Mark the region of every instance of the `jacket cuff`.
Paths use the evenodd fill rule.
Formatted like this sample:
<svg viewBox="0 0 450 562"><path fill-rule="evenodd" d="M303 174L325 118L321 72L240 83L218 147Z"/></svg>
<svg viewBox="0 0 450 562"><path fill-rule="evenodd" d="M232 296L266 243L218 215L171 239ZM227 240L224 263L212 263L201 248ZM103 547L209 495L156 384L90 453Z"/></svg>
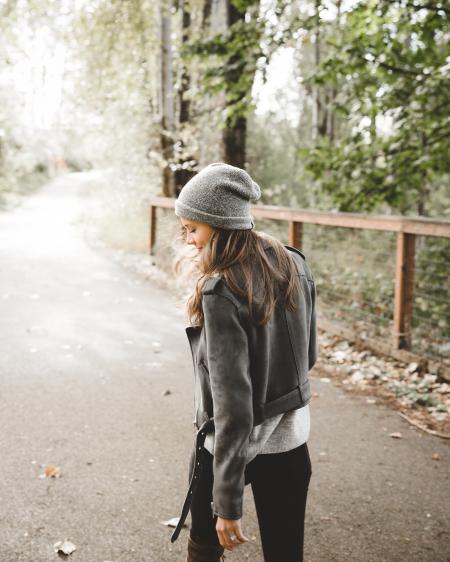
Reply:
<svg viewBox="0 0 450 562"><path fill-rule="evenodd" d="M233 513L225 513L219 509L217 509L214 503L215 502L211 502L211 507L213 515L213 516L217 516L225 519L234 520L238 520L242 518L242 512L240 515Z"/></svg>
<svg viewBox="0 0 450 562"><path fill-rule="evenodd" d="M242 519L242 515L236 516L238 515L233 515L223 514L214 509L213 510L213 514L214 516L218 516L224 519L231 520L238 520Z"/></svg>

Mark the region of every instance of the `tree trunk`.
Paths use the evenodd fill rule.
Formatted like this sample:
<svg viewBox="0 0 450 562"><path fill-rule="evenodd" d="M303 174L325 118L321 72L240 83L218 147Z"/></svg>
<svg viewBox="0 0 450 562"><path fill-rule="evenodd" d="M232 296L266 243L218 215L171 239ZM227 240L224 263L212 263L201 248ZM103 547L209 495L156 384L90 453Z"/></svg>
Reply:
<svg viewBox="0 0 450 562"><path fill-rule="evenodd" d="M202 23L203 27L205 27L210 24L209 23L211 15L212 9L212 4L213 0L204 0L202 16Z"/></svg>
<svg viewBox="0 0 450 562"><path fill-rule="evenodd" d="M335 130L336 119L335 106L335 102L337 95L337 87L334 85L331 91L331 97L330 102L328 108L328 137L331 143L333 143L335 136L336 131ZM336 29L338 34L340 33L341 15L341 10L342 0L336 0L337 15L336 18Z"/></svg>
<svg viewBox="0 0 450 562"><path fill-rule="evenodd" d="M182 64L181 73L179 94L180 112L179 119L180 125L189 121L190 100L186 99L185 93L186 93L190 86L190 76L187 68L185 64ZM189 38L189 32L191 24L191 16L189 7L187 4L186 0L180 0L180 7L182 11L182 47L186 44Z"/></svg>
<svg viewBox="0 0 450 562"><path fill-rule="evenodd" d="M196 164L196 160L186 147L181 137L179 137L177 147L176 168L174 172L174 185L175 195L177 198L182 188L189 179L195 175L195 171L192 169ZM185 125L189 123L190 119L190 101L186 95L191 83L191 78L188 70L184 62L181 67L180 75L179 102L179 129L182 130ZM180 0L178 8L182 10L182 33L181 37L182 43L182 47L188 41L191 24L191 15L189 6L187 0Z"/></svg>
<svg viewBox="0 0 450 562"><path fill-rule="evenodd" d="M423 168L422 173L422 182L419 189L417 200L417 211L419 216L427 216L428 214L427 205L430 193L429 184L428 186L427 170ZM423 149L423 154L426 154L428 151L428 140L426 135L423 132L421 135L421 141Z"/></svg>
<svg viewBox="0 0 450 562"><path fill-rule="evenodd" d="M171 197L175 196L175 187L174 176L170 165L173 160L174 152L174 101L171 48L171 10L172 4L171 0L160 0L161 44L161 98L160 102L161 114L161 143L162 153L164 161L163 166L162 191L164 196Z"/></svg>
<svg viewBox="0 0 450 562"><path fill-rule="evenodd" d="M225 127L222 135L224 150L224 161L228 163L241 168L245 168L246 162L246 143L247 121L246 117L239 117L232 127L228 126Z"/></svg>
<svg viewBox="0 0 450 562"><path fill-rule="evenodd" d="M242 116L237 118L234 122L227 116L222 135L222 142L223 160L228 163L238 167L244 168L246 161L246 142L247 118ZM240 20L244 21L245 17L245 10L240 10L234 6L231 0L226 0L227 12L227 27L231 27L235 23ZM229 58L228 64L232 65L239 61L242 55L235 55Z"/></svg>
<svg viewBox="0 0 450 562"><path fill-rule="evenodd" d="M320 108L319 89L318 85L314 85L313 92L312 122L312 137L313 141L316 141L319 135L319 114ZM316 24L314 38L315 36L314 51L314 59L315 71L317 71L320 61L320 13L320 0L316 0L315 4L316 16Z"/></svg>

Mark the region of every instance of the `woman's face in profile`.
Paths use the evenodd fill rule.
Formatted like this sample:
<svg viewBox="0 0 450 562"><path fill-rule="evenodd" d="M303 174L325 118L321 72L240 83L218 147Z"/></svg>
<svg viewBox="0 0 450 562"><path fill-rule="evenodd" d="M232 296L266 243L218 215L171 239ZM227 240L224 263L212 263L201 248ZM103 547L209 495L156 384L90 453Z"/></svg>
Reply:
<svg viewBox="0 0 450 562"><path fill-rule="evenodd" d="M205 223L200 222L189 219L180 218L181 223L186 235L186 244L193 245L197 248L200 252L210 239L214 231L214 229L209 225Z"/></svg>

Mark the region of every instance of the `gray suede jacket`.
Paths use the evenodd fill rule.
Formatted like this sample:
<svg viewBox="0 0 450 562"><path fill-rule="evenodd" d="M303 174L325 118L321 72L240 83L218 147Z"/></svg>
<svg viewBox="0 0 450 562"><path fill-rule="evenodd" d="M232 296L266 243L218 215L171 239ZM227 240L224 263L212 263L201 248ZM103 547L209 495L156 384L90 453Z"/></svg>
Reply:
<svg viewBox="0 0 450 562"><path fill-rule="evenodd" d="M310 401L311 395L308 372L315 364L318 352L315 305L316 293L314 279L303 252L289 246L285 246L292 254L297 265L302 290L297 299L298 307L294 312L281 305L276 305L273 316L265 326L258 326L250 319L247 303L230 290L222 278L211 278L204 286L202 303L204 315L204 326L188 326L186 330L191 349L195 375L194 424L197 428L209 418L214 418L215 444L213 467L214 477L212 510L214 514L227 519L241 519L247 447L252 429L269 417L302 407ZM270 244L265 241L265 249L269 252Z"/></svg>

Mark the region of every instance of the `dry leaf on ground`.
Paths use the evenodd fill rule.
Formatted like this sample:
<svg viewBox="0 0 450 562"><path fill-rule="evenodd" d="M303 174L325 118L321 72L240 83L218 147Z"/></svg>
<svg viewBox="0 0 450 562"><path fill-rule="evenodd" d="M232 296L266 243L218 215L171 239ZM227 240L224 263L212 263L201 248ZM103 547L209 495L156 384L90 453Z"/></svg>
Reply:
<svg viewBox="0 0 450 562"><path fill-rule="evenodd" d="M45 475L48 477L60 477L60 467L59 467L52 465L47 465L45 469Z"/></svg>
<svg viewBox="0 0 450 562"><path fill-rule="evenodd" d="M164 525L171 527L175 527L178 525L179 519L178 517L174 517L176 518L172 518L166 521L160 522ZM185 523L184 522L183 527L187 527L187 524Z"/></svg>

